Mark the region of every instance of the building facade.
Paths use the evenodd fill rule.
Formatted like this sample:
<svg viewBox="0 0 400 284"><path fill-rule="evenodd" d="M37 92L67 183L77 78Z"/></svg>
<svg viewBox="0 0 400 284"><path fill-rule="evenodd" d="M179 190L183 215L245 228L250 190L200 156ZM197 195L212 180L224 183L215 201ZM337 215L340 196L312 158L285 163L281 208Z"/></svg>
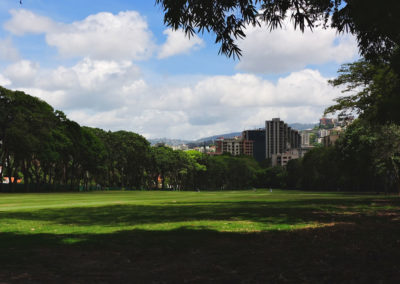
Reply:
<svg viewBox="0 0 400 284"><path fill-rule="evenodd" d="M333 128L335 124L335 120L333 118L329 118L323 117L320 119L320 124L319 122L320 127L326 127Z"/></svg>
<svg viewBox="0 0 400 284"><path fill-rule="evenodd" d="M320 129L318 132L319 137L322 138L330 135L330 130L326 129Z"/></svg>
<svg viewBox="0 0 400 284"><path fill-rule="evenodd" d="M276 166L278 165L282 166L286 166L289 161L293 159L297 159L300 158L300 153L299 149L290 149L283 153L277 154L272 155L271 162L272 166Z"/></svg>
<svg viewBox="0 0 400 284"><path fill-rule="evenodd" d="M253 151L251 155L255 158L254 159L260 162L266 159L266 149L265 145L266 141L266 133L265 129L257 129L253 130L246 130L242 132L242 136L245 140L252 141L252 145Z"/></svg>
<svg viewBox="0 0 400 284"><path fill-rule="evenodd" d="M245 155L252 156L259 162L269 159L273 166L280 165L285 166L289 160L298 158L302 156L306 150L301 150L305 147L309 147L309 142L302 147L302 137L298 131L290 127L279 118L274 118L271 120L265 122L265 129L246 130L242 132L242 136L228 139L222 137L216 140L216 150L215 154L229 153L234 156ZM304 140L309 140L309 136L308 139L304 138Z"/></svg>
<svg viewBox="0 0 400 284"><path fill-rule="evenodd" d="M310 132L306 131L303 131L300 133L301 137L301 144L302 148L304 146L310 146Z"/></svg>
<svg viewBox="0 0 400 284"><path fill-rule="evenodd" d="M265 122L266 143L265 144L266 154L266 158L271 160L272 166L275 166L279 164L283 164L284 163L279 161L294 159L300 156L292 151L301 147L301 137L298 131L291 128L279 118L274 118L271 120Z"/></svg>
<svg viewBox="0 0 400 284"><path fill-rule="evenodd" d="M234 156L245 155L253 156L253 141L244 139L243 137L237 137L228 139L221 138L217 139L216 144L216 154L230 153L230 154Z"/></svg>

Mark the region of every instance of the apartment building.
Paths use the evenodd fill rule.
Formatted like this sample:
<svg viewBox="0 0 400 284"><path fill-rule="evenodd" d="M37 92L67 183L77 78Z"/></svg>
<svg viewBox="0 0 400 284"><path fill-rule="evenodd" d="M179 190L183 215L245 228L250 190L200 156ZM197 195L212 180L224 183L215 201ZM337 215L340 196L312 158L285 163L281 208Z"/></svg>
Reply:
<svg viewBox="0 0 400 284"><path fill-rule="evenodd" d="M274 118L271 120L265 122L266 142L265 146L266 148L266 158L271 160L273 166L280 164L282 165L283 163L278 161L294 159L299 157L298 154L290 152L301 147L301 137L298 131L291 128L279 118Z"/></svg>
<svg viewBox="0 0 400 284"><path fill-rule="evenodd" d="M222 137L216 140L216 154L229 153L234 156L245 155L253 156L253 141L244 139L243 137L238 137L226 139Z"/></svg>

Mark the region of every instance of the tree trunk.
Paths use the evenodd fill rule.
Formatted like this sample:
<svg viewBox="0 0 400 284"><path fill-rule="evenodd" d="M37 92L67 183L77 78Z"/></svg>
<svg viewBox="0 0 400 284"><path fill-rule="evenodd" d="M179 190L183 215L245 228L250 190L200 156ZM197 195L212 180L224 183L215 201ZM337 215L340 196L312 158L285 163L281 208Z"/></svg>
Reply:
<svg viewBox="0 0 400 284"><path fill-rule="evenodd" d="M161 173L162 185L162 190L166 189L165 188L165 177L164 173Z"/></svg>

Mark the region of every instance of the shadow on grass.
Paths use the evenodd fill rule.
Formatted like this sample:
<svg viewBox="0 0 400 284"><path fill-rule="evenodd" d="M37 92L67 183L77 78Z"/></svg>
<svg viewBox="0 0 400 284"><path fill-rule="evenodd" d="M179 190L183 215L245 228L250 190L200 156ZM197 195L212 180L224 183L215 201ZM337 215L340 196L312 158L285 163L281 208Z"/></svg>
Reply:
<svg viewBox="0 0 400 284"><path fill-rule="evenodd" d="M274 202L262 201L212 202L191 202L167 203L159 205L114 205L94 207L80 207L43 209L30 211L8 212L0 212L0 220L5 219L36 221L45 221L63 225L96 226L126 226L172 222L211 220L221 220L250 221L273 225L285 224L290 225L295 225L303 223L322 222L358 222L361 216L367 215L371 218L377 215L390 212L396 215L400 214L400 198L387 199L361 198L357 199L312 199Z"/></svg>
<svg viewBox="0 0 400 284"><path fill-rule="evenodd" d="M168 231L151 231L139 230L123 231L111 234L55 235L48 234L24 235L9 233L0 233L0 242L9 244L0 255L0 279L6 282L24 282L105 283L180 283L185 282L252 283L256 282L295 283L396 283L400 276L400 266L398 260L400 256L400 224L383 217L384 222L369 224L369 226L342 224L327 228L308 229L292 231L275 231L243 234L184 228ZM65 243L69 239L82 240L76 244Z"/></svg>
<svg viewBox="0 0 400 284"><path fill-rule="evenodd" d="M313 199L278 202L257 201L247 202L197 202L154 205L119 205L96 207L45 209L27 212L0 212L0 224L3 219L48 221L63 225L68 224L83 226L116 226L170 222L206 220L244 220L270 224L284 224L295 225L301 223L315 222L328 223L327 227L286 231L268 231L248 233L220 232L198 227L194 230L188 227L168 231L139 229L103 234L36 234L0 233L0 282L27 283L67 282L82 283L134 282L139 283L226 282L319 283L396 283L400 276L400 198L364 198L360 199Z"/></svg>

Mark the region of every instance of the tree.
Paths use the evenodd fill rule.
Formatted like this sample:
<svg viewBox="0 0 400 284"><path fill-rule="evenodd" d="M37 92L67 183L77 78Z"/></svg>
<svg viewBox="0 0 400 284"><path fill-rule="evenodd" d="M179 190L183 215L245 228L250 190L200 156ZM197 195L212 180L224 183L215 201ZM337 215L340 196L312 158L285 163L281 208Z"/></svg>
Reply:
<svg viewBox="0 0 400 284"><path fill-rule="evenodd" d="M305 154L305 155L301 160L300 178L300 183L293 180L293 174L299 174L299 168L296 169L297 173L293 173L292 164L290 166L289 185L292 186L301 184L302 189L307 190L336 190L340 188L339 182L339 178L342 174L342 172L338 172L339 168L338 157L337 152L335 147L319 147L313 149Z"/></svg>
<svg viewBox="0 0 400 284"><path fill-rule="evenodd" d="M81 138L79 142L79 163L82 169L81 174L81 178L83 182L84 187L87 191L89 182L93 177L98 177L101 172L102 164L104 163L105 151L105 147L101 140L94 134L91 128L87 127L81 127Z"/></svg>
<svg viewBox="0 0 400 284"><path fill-rule="evenodd" d="M199 189L204 182L203 182L206 177L207 169L206 162L207 164L207 156L204 154L198 151L193 150L190 150L186 151L187 156L188 155L190 162L192 166L191 177L191 188L194 189Z"/></svg>
<svg viewBox="0 0 400 284"><path fill-rule="evenodd" d="M382 126L377 126L373 130L367 120L357 119L347 129L335 145L337 175L337 179L340 180L339 185L342 189L348 189L360 191L365 191L377 189L379 190L380 184L374 160L375 147L382 147L376 143L376 138Z"/></svg>
<svg viewBox="0 0 400 284"><path fill-rule="evenodd" d="M139 189L145 184L144 175L150 159L149 144L145 138L135 133L126 131L119 131L115 132L111 132L107 134L108 159L109 171L111 171L112 178L111 178L113 185L116 185L120 187L126 187Z"/></svg>
<svg viewBox="0 0 400 284"><path fill-rule="evenodd" d="M15 177L19 177L21 170L26 180L32 175L29 172L31 166L38 165L40 162L39 158L42 157L44 162L44 158L50 155L51 149L49 145L49 141L51 136L51 129L56 119L52 107L43 101L19 91L14 92L0 87L0 109L3 113L0 117L1 165L5 166L5 172L11 181ZM42 183L44 174L40 167L36 166L35 177L37 183Z"/></svg>
<svg viewBox="0 0 400 284"><path fill-rule="evenodd" d="M254 158L247 156L232 156L228 154L223 154L223 155L207 157L206 166L206 171L204 181L205 188L212 189L242 189L251 187L260 184L257 180L258 171L260 171L260 167L258 163Z"/></svg>
<svg viewBox="0 0 400 284"><path fill-rule="evenodd" d="M302 160L301 158L299 159L293 159L288 162L286 167L287 175L286 181L288 189L296 189L301 188L302 168Z"/></svg>
<svg viewBox="0 0 400 284"><path fill-rule="evenodd" d="M335 79L329 82L334 86L345 86L344 92L350 92L350 96L344 96L335 100L338 103L326 109L325 113L340 111L344 112L355 111L363 117L371 122L376 122L380 123L393 122L400 123L400 114L398 110L400 109L400 77L391 66L383 61L371 63L363 59L353 63L343 65L339 70L339 76Z"/></svg>
<svg viewBox="0 0 400 284"><path fill-rule="evenodd" d="M397 190L397 191L400 196L400 129L399 125L392 124L388 124L379 128L379 132L377 132L376 145L374 149L374 164L376 168L378 174L383 175L386 179L386 183L390 183L384 189L390 188L393 184Z"/></svg>
<svg viewBox="0 0 400 284"><path fill-rule="evenodd" d="M223 190L226 185L228 178L227 174L228 172L228 164L227 160L230 156L223 155L219 156L213 156L209 157L206 161L206 166L207 170L205 174L205 178L201 180L200 188L205 189L214 189Z"/></svg>
<svg viewBox="0 0 400 284"><path fill-rule="evenodd" d="M339 165L342 170L342 175L347 177L348 181L353 183L352 187L367 188L386 191L390 190L396 190L400 193L400 180L399 176L400 156L400 126L394 124L376 125L372 124L367 121L359 119L349 126L344 135L338 142L336 146L340 154L341 164Z"/></svg>
<svg viewBox="0 0 400 284"><path fill-rule="evenodd" d="M149 171L153 180L154 187L157 187L158 183L158 178L161 178L162 184L162 189L166 189L166 179L168 178L173 167L173 151L171 148L164 146L160 146L156 147L151 147L151 160L150 167Z"/></svg>
<svg viewBox="0 0 400 284"><path fill-rule="evenodd" d="M400 126L393 124L371 124L368 120L362 119L357 119L352 124L347 127L345 131L337 141L334 146L314 148L310 151L301 159L290 161L287 166L287 184L289 188L299 188L305 190L333 190L356 191L374 191L381 192L396 191L400 192Z"/></svg>
<svg viewBox="0 0 400 284"><path fill-rule="evenodd" d="M157 4L161 5L164 11L164 23L175 30L181 28L191 37L194 33L212 32L216 34L216 43L221 44L219 52L228 56L241 57L241 51L235 40L245 37L246 25L259 26L264 23L270 30L280 28L284 19L288 17L292 20L294 26L302 31L306 28L312 28L321 23L324 27L331 26L341 32L349 32L356 35L361 53L370 58L380 55L387 57L393 53L400 43L400 18L397 13L399 4L397 0L387 0L379 3L371 0L242 0L156 0Z"/></svg>

